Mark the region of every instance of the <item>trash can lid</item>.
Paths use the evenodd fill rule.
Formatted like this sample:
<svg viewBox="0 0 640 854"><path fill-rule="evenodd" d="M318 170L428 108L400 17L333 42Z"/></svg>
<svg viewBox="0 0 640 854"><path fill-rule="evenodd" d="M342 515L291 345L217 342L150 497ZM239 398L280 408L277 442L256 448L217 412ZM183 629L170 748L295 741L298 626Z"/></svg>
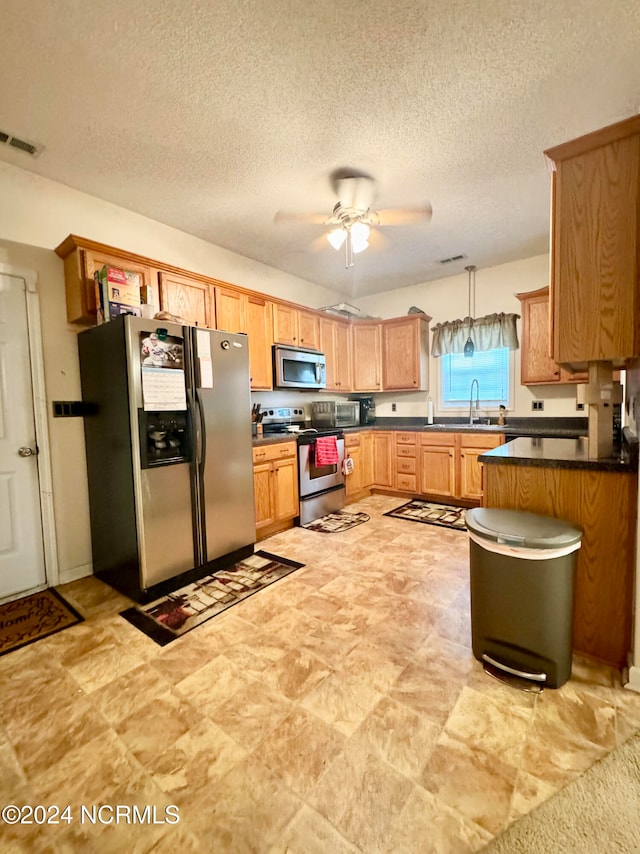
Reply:
<svg viewBox="0 0 640 854"><path fill-rule="evenodd" d="M570 522L552 517L517 510L493 508L474 508L466 511L465 517L467 528L478 536L494 542L534 549L555 549L581 542L582 531Z"/></svg>

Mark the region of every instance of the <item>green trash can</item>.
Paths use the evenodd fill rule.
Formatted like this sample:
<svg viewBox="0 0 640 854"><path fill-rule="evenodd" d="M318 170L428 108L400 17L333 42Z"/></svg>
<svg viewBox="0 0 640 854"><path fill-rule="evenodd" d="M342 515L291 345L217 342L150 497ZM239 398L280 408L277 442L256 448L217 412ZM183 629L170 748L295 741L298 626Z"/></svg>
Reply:
<svg viewBox="0 0 640 854"><path fill-rule="evenodd" d="M491 674L522 679L531 684L558 688L571 676L573 611L576 555L581 545L582 531L571 523L559 519L516 510L475 508L465 512L470 541L470 577L472 646L474 655Z"/></svg>

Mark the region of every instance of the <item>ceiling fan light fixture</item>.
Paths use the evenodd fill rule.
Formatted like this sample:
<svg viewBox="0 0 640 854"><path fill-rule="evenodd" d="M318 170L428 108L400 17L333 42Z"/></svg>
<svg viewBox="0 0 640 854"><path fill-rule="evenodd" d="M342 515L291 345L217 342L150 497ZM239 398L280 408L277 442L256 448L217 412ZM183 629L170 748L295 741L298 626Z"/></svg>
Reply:
<svg viewBox="0 0 640 854"><path fill-rule="evenodd" d="M363 222L356 222L351 227L351 232L352 250L355 255L365 250L369 245L368 239L370 234L370 229L369 225Z"/></svg>
<svg viewBox="0 0 640 854"><path fill-rule="evenodd" d="M346 232L341 226L327 233L326 237L328 241L331 245L336 251L340 249L344 243L347 236Z"/></svg>

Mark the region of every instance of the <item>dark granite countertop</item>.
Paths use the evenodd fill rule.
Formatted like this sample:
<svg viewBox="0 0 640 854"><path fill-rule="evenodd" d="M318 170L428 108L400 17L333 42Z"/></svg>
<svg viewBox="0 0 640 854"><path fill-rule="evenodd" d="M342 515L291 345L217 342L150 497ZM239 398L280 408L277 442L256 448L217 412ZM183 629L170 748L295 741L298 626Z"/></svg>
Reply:
<svg viewBox="0 0 640 854"><path fill-rule="evenodd" d="M527 438L523 437L504 444L479 456L480 461L487 464L503 464L538 467L577 469L619 472L636 472L638 468L637 451L637 442L634 449L624 442L620 451L609 458L599 459L588 459L588 440L583 437L575 439L559 438Z"/></svg>
<svg viewBox="0 0 640 854"><path fill-rule="evenodd" d="M438 418L433 425L426 424L424 418L389 418L378 418L374 425L365 425L345 429L344 433L368 430L434 432L479 432L500 433L506 436L517 436L567 438L577 438L588 434L588 418L509 418L506 425L498 425L495 418L488 424L484 421L471 425L467 420L457 420L453 418Z"/></svg>
<svg viewBox="0 0 640 854"><path fill-rule="evenodd" d="M426 424L424 418L408 417L392 418L394 417L378 418L373 425L362 425L343 429L346 434L374 430L392 431L501 433L508 437L547 437L571 439L586 436L588 428L588 418L510 418L505 426L499 425L494 418L491 423L476 423L472 425L465 421L448 418L439 419L432 425ZM270 434L253 438L253 446L295 440L296 432L287 434Z"/></svg>
<svg viewBox="0 0 640 854"><path fill-rule="evenodd" d="M275 434L268 434L261 437L253 437L252 442L253 447L258 447L264 445L295 441L296 437L296 433L289 433L285 434L277 433Z"/></svg>

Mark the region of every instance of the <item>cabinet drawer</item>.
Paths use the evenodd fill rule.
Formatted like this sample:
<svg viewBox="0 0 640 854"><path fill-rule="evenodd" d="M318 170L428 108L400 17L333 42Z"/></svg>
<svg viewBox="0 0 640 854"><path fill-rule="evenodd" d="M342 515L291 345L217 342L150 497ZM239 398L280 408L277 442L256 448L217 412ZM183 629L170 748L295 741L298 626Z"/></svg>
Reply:
<svg viewBox="0 0 640 854"><path fill-rule="evenodd" d="M400 445L396 447L396 457L411 458L415 458L416 454L416 445Z"/></svg>
<svg viewBox="0 0 640 854"><path fill-rule="evenodd" d="M396 476L396 489L413 493L417 492L417 479L415 474L398 474Z"/></svg>
<svg viewBox="0 0 640 854"><path fill-rule="evenodd" d="M502 444L504 439L503 434L497 433L462 433L460 443L461 448L474 448L491 449L497 447Z"/></svg>
<svg viewBox="0 0 640 854"><path fill-rule="evenodd" d="M422 446L436 445L439 446L454 446L456 433L450 432L432 432L431 431L420 434L420 442Z"/></svg>
<svg viewBox="0 0 640 854"><path fill-rule="evenodd" d="M345 448L351 448L360 446L360 434L345 434L344 437Z"/></svg>
<svg viewBox="0 0 640 854"><path fill-rule="evenodd" d="M412 432L399 432L395 434L396 441L396 445L416 445L417 434Z"/></svg>
<svg viewBox="0 0 640 854"><path fill-rule="evenodd" d="M254 464L289 457L296 457L296 442L285 442L266 445L255 446L253 449L253 460Z"/></svg>
<svg viewBox="0 0 640 854"><path fill-rule="evenodd" d="M415 457L401 457L396 460L396 472L399 474L416 474L416 461Z"/></svg>

